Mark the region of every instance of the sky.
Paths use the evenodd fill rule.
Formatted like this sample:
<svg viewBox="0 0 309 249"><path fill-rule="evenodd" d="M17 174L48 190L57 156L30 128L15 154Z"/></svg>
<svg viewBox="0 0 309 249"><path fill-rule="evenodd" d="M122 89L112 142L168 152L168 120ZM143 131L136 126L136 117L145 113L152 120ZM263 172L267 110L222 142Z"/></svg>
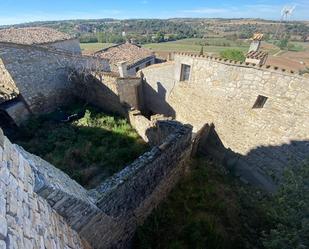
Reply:
<svg viewBox="0 0 309 249"><path fill-rule="evenodd" d="M281 14L281 9L285 6L295 6L295 10L290 20L309 20L309 0L293 0L289 1L281 0L235 0L237 1L223 0L218 1L212 0L0 0L0 25L14 24L26 22L56 20L81 19L88 19L111 18L119 19L142 18L156 18L189 17L216 18L258 18L278 20Z"/></svg>

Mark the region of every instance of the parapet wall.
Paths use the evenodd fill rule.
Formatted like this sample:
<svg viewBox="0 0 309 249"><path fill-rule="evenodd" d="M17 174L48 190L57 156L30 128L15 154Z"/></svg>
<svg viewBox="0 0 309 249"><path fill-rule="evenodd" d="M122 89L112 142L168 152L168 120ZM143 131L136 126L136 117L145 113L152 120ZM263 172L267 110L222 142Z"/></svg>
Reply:
<svg viewBox="0 0 309 249"><path fill-rule="evenodd" d="M130 165L120 172L105 182L92 193L97 200L98 207L105 213L114 218L118 225L114 231L106 231L114 237L112 244L112 248L128 248L132 237L138 225L142 224L145 219L158 204L162 201L177 182L186 171L191 150L191 127L182 125L173 121L158 121L157 126L153 128L158 130L158 134L162 134L161 139L156 141L161 142L151 150L143 155ZM167 138L164 131L161 131L165 125L173 127L173 131Z"/></svg>
<svg viewBox="0 0 309 249"><path fill-rule="evenodd" d="M11 144L9 140L5 137L0 128L0 248L10 248L14 249L21 248L25 249L42 248L64 248L85 249L90 248L71 227L67 224L66 220L62 217L49 205L47 201L36 193L34 188L36 179L31 163L28 159L24 157L18 146Z"/></svg>
<svg viewBox="0 0 309 249"><path fill-rule="evenodd" d="M179 121L192 124L197 132L205 123L214 124L216 131L224 146L231 149L237 155L241 156L233 159L233 163L256 174L254 184L261 185L272 191L274 187L271 181L280 179L283 169L289 164L298 162L306 158L309 152L308 142L309 138L309 84L308 79L284 70L237 63L211 58L177 54L174 62L150 67L143 70L144 78L144 94L147 107L151 112L169 115L173 113ZM181 64L191 65L190 81L180 81ZM253 109L253 106L260 94L268 98L263 108Z"/></svg>
<svg viewBox="0 0 309 249"><path fill-rule="evenodd" d="M142 223L147 216L165 197L184 172L186 168L191 149L191 127L172 121L159 121L158 125L152 128L158 131L156 139L157 146L137 159L117 174L105 181L96 189L87 191L61 171L42 159L25 151L21 147L11 144L9 140L0 133L0 242L1 248L23 248L27 249L38 248L70 248L75 249L90 248L89 244L94 248L128 248L137 226ZM167 131L172 131L168 136Z"/></svg>

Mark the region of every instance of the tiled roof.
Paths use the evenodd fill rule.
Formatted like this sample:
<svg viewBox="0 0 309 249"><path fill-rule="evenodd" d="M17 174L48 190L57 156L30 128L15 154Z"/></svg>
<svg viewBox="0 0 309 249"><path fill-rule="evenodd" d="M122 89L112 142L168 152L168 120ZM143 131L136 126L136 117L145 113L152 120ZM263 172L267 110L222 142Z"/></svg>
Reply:
<svg viewBox="0 0 309 249"><path fill-rule="evenodd" d="M261 41L264 35L260 33L255 33L253 36L252 40L259 41Z"/></svg>
<svg viewBox="0 0 309 249"><path fill-rule="evenodd" d="M262 59L263 59L268 56L268 53L263 51L249 51L251 52L247 53L246 58L257 59L261 60Z"/></svg>
<svg viewBox="0 0 309 249"><path fill-rule="evenodd" d="M139 61L148 57L153 56L153 54L149 49L143 48L137 45L129 43L124 43L126 44L122 44L111 47L100 51L94 54L101 58L109 60L110 64L116 65L118 63L124 61L126 61L128 66L129 66Z"/></svg>
<svg viewBox="0 0 309 249"><path fill-rule="evenodd" d="M68 40L74 38L69 35L58 31L54 29L41 27L31 27L29 28L16 28L6 29L0 30L0 42L7 42L11 43L31 45L38 44L52 43L58 41Z"/></svg>
<svg viewBox="0 0 309 249"><path fill-rule="evenodd" d="M18 89L16 88L12 88L2 84L0 84L0 104L9 100L16 98L18 95Z"/></svg>

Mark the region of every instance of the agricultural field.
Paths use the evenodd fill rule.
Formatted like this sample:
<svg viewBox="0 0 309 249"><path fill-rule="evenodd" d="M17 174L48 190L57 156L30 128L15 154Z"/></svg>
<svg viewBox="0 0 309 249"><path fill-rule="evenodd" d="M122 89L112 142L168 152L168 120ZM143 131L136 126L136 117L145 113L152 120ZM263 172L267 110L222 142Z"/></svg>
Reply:
<svg viewBox="0 0 309 249"><path fill-rule="evenodd" d="M186 39L175 41L159 43L154 43L143 45L146 47L156 52L200 52L202 47L204 52L209 53L218 54L222 51L229 49L237 49L246 52L249 47L249 43L245 41L241 40L232 41L225 38L210 38L206 39L198 38L189 38L191 39Z"/></svg>
<svg viewBox="0 0 309 249"><path fill-rule="evenodd" d="M91 54L102 49L104 49L110 47L114 45L113 43L80 43L80 46L82 50L83 55L84 54Z"/></svg>
<svg viewBox="0 0 309 249"><path fill-rule="evenodd" d="M13 139L14 143L18 144L31 153L39 156L52 164L66 173L75 180L85 187L89 188L94 187L106 178L117 172L127 165L132 162L147 150L148 146L131 126L125 118L106 113L92 106L77 103L60 109L55 112L31 118L31 119L17 130ZM78 117L71 121L66 120L68 115L76 114Z"/></svg>

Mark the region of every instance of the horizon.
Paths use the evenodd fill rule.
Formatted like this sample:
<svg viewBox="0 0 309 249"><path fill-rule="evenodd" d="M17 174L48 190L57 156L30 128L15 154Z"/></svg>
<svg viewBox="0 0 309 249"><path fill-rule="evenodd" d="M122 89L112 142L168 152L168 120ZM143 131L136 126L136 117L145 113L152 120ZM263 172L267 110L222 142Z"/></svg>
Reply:
<svg viewBox="0 0 309 249"><path fill-rule="evenodd" d="M295 10L290 18L291 21L308 21L309 6L309 2L305 0L299 0L290 2L275 0L270 1L260 0L255 0L248 4L243 0L238 0L231 3L227 0L220 2L220 4L201 0L195 0L193 4L186 1L181 1L171 0L167 3L162 0L136 0L132 1L126 0L120 0L116 2L102 2L98 0L94 0L90 3L86 3L81 0L66 0L65 2L58 0L43 2L36 0L23 1L21 0L4 0L1 7L0 14L0 26L37 22L56 21L112 19L119 20L142 19L156 19L191 18L212 19L216 18L221 19L259 19L273 21L279 21L281 17L281 11L284 6L295 6Z"/></svg>

